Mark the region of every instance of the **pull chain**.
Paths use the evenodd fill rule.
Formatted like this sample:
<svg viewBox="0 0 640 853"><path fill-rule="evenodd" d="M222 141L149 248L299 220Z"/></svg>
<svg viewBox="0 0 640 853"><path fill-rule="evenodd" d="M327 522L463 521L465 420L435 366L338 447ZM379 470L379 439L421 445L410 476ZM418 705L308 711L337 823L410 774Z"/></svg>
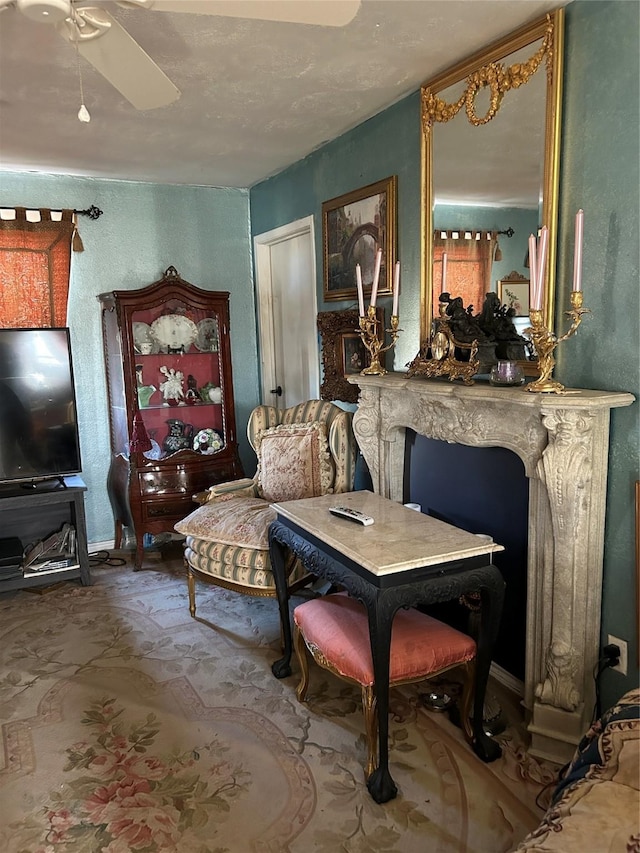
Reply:
<svg viewBox="0 0 640 853"><path fill-rule="evenodd" d="M90 114L84 103L84 98L82 77L78 41L77 34L74 41L76 50L77 69L78 73L81 105L78 114L78 118L81 122L86 123L90 122L91 118ZM75 20L73 24L77 26Z"/></svg>

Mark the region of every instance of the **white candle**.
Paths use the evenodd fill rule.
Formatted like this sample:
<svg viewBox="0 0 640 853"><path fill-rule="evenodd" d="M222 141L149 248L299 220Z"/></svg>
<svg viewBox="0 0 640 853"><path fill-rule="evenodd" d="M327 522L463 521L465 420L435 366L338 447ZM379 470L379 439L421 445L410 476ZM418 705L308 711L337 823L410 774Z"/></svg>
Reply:
<svg viewBox="0 0 640 853"><path fill-rule="evenodd" d="M371 307L376 307L379 277L382 257L382 249L378 249L376 257L370 303Z"/></svg>
<svg viewBox="0 0 640 853"><path fill-rule="evenodd" d="M544 225L541 230L540 240L538 248L537 268L536 279L540 303L539 308L542 309L542 297L544 289L545 273L546 262L548 247L548 228Z"/></svg>
<svg viewBox="0 0 640 853"><path fill-rule="evenodd" d="M393 299L392 316L398 316L399 291L400 287L400 262L396 261L394 274L393 293Z"/></svg>
<svg viewBox="0 0 640 853"><path fill-rule="evenodd" d="M584 211L581 209L576 213L575 225L574 269L573 291L582 291L582 260L583 238L583 233Z"/></svg>
<svg viewBox="0 0 640 853"><path fill-rule="evenodd" d="M447 253L445 252L442 256L442 273L441 288L441 292L446 292L447 266Z"/></svg>
<svg viewBox="0 0 640 853"><path fill-rule="evenodd" d="M360 263L356 264L356 279L357 289L359 308L359 316L365 316L364 303L364 297Z"/></svg>
<svg viewBox="0 0 640 853"><path fill-rule="evenodd" d="M529 238L529 258L530 280L530 310L540 310L540 305L538 304L539 296L537 289L537 245L535 236L532 233Z"/></svg>

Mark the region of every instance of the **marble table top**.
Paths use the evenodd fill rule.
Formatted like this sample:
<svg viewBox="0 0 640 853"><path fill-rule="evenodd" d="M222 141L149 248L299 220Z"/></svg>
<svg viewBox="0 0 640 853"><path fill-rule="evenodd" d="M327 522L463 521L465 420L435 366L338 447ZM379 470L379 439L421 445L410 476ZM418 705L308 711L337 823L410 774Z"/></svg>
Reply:
<svg viewBox="0 0 640 853"><path fill-rule="evenodd" d="M380 576L417 568L436 565L505 550L503 546L488 538L482 538L368 491L356 491L337 495L333 494L272 504L280 518L289 520L375 575ZM329 507L343 506L358 510L374 518L373 525L365 526L330 514Z"/></svg>

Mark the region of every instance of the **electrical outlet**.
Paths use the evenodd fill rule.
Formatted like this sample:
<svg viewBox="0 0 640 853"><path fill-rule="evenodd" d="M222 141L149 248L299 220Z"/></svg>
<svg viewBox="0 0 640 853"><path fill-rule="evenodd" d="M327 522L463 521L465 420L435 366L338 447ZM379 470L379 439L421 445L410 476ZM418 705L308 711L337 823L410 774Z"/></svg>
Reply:
<svg viewBox="0 0 640 853"><path fill-rule="evenodd" d="M628 657L626 641L620 639L608 633L607 638L607 644L616 644L620 649L619 663L615 666L612 669L621 673L626 676L627 674Z"/></svg>

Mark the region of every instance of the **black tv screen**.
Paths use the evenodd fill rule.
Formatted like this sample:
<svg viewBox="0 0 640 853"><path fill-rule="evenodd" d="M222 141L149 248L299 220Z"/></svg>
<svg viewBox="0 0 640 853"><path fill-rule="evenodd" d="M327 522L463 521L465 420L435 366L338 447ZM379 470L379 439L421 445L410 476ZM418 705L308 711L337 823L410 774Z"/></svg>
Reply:
<svg viewBox="0 0 640 853"><path fill-rule="evenodd" d="M21 329L0 329L0 482L32 481L60 477L81 472L81 465L69 330L65 328Z"/></svg>

